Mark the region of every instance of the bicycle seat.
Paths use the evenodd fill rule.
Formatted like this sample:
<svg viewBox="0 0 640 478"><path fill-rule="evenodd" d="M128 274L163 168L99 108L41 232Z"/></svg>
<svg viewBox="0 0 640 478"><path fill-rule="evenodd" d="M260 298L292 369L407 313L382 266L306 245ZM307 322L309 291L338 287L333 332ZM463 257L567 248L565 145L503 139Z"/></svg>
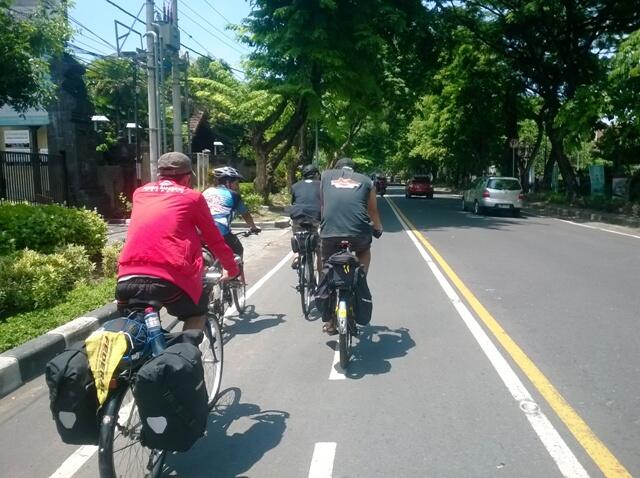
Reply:
<svg viewBox="0 0 640 478"><path fill-rule="evenodd" d="M146 308L151 307L157 311L162 308L162 303L157 301L153 301L138 299L133 298L128 300L126 306L129 309L133 311L144 311Z"/></svg>

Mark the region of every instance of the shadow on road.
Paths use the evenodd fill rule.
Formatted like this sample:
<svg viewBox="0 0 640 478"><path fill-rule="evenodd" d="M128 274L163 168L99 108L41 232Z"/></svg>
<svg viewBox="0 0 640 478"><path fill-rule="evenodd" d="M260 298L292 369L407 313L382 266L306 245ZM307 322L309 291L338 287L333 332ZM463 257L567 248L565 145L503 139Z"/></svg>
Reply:
<svg viewBox="0 0 640 478"><path fill-rule="evenodd" d="M220 399L211 414L207 428L207 435L199 440L192 449L185 453L168 455L163 476L179 476L193 478L208 478L213 476L222 478L241 477L269 451L279 444L286 428L286 421L289 417L289 412L274 410L261 410L258 405L240 402L240 389L230 388L221 392Z"/></svg>
<svg viewBox="0 0 640 478"><path fill-rule="evenodd" d="M345 375L349 378L358 379L368 375L374 375L388 373L391 369L391 359L406 356L409 350L415 346L415 342L411 337L407 328L391 329L385 326L368 326L359 328L359 337L354 341L353 354ZM326 342L332 349L337 350L338 344L337 339Z"/></svg>
<svg viewBox="0 0 640 478"><path fill-rule="evenodd" d="M234 337L238 335L245 335L258 333L264 330L278 325L284 322L285 314L279 313L274 314L262 313L257 313L254 305L248 305L244 313L240 316L230 316L225 318L224 339L225 344Z"/></svg>
<svg viewBox="0 0 640 478"><path fill-rule="evenodd" d="M440 229L460 228L471 229L484 229L505 230L515 225L530 223L538 218L529 216L525 213L516 218L510 216L508 211L491 211L483 215L475 215L471 212L461 211L461 199L453 198L449 196L443 198L436 195L434 200L408 199L395 197L390 199L414 224L420 230L428 232ZM384 225L385 233L402 232L403 230L386 201L379 201L378 205L383 215L382 221Z"/></svg>

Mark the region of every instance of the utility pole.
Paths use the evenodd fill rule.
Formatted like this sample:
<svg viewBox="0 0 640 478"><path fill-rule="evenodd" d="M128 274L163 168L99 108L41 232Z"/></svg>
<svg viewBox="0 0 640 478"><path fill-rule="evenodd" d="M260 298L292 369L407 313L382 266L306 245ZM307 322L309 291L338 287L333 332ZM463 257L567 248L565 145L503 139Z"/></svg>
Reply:
<svg viewBox="0 0 640 478"><path fill-rule="evenodd" d="M147 50L148 86L149 133L149 148L150 170L150 177L151 181L155 181L157 174L157 167L159 146L158 129L157 77L157 67L156 46L157 35L153 28L154 16L154 4L153 0L146 0L146 24Z"/></svg>
<svg viewBox="0 0 640 478"><path fill-rule="evenodd" d="M181 129L182 125L181 102L180 77L180 67L179 50L175 50L172 55L172 82L173 118L173 150L179 152L183 152L183 148L182 133ZM176 31L178 28L177 0L172 0L171 6L172 12L171 22Z"/></svg>
<svg viewBox="0 0 640 478"><path fill-rule="evenodd" d="M188 69L190 64L189 57L189 53L188 50L185 54L185 115L187 123L187 153L191 154L192 152L191 140L190 119L189 95L188 76Z"/></svg>

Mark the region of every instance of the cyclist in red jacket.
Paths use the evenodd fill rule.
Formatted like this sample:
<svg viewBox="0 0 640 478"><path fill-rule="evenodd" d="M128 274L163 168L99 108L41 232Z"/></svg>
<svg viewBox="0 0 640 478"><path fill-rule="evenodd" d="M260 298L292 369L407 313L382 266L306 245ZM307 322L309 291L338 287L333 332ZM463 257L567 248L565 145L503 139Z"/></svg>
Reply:
<svg viewBox="0 0 640 478"><path fill-rule="evenodd" d="M223 278L236 277L239 273L233 254L213 222L206 201L200 192L191 189L192 165L189 157L179 152L168 152L158 159L158 180L140 187L134 192L131 218L124 248L120 256L116 297L119 308L124 309L129 299L160 302L167 308L168 312L184 322L183 329L203 329L208 301L208 291L202 289L203 263L201 244L202 239L213 254L219 258L225 270Z"/></svg>

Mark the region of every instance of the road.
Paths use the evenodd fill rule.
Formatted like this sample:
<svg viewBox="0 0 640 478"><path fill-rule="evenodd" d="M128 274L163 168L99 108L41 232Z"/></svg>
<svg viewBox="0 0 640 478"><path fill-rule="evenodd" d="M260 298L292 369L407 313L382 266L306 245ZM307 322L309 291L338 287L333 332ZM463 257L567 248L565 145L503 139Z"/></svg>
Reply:
<svg viewBox="0 0 640 478"><path fill-rule="evenodd" d="M321 334L321 321L303 319L294 286L296 276L283 259L289 252L288 235L278 234L257 260L248 259L254 286L249 316L228 318L222 407L212 414L207 433L188 453L169 456L167 476L202 477L471 477L640 476L640 335L637 324L639 310L640 234L628 230L625 235L526 214L522 217L478 216L460 211L457 197L442 195L433 200L405 199L401 189L390 188L391 196L379 201L386 234L374 244L369 282L375 302L372 324L363 330L347 373L335 367L335 338ZM0 456L4 477L49 477L64 464L57 476L96 477L96 455L84 460L73 453L79 448L60 444L50 417L44 381L38 378L0 401ZM269 272L267 281L256 280Z"/></svg>

